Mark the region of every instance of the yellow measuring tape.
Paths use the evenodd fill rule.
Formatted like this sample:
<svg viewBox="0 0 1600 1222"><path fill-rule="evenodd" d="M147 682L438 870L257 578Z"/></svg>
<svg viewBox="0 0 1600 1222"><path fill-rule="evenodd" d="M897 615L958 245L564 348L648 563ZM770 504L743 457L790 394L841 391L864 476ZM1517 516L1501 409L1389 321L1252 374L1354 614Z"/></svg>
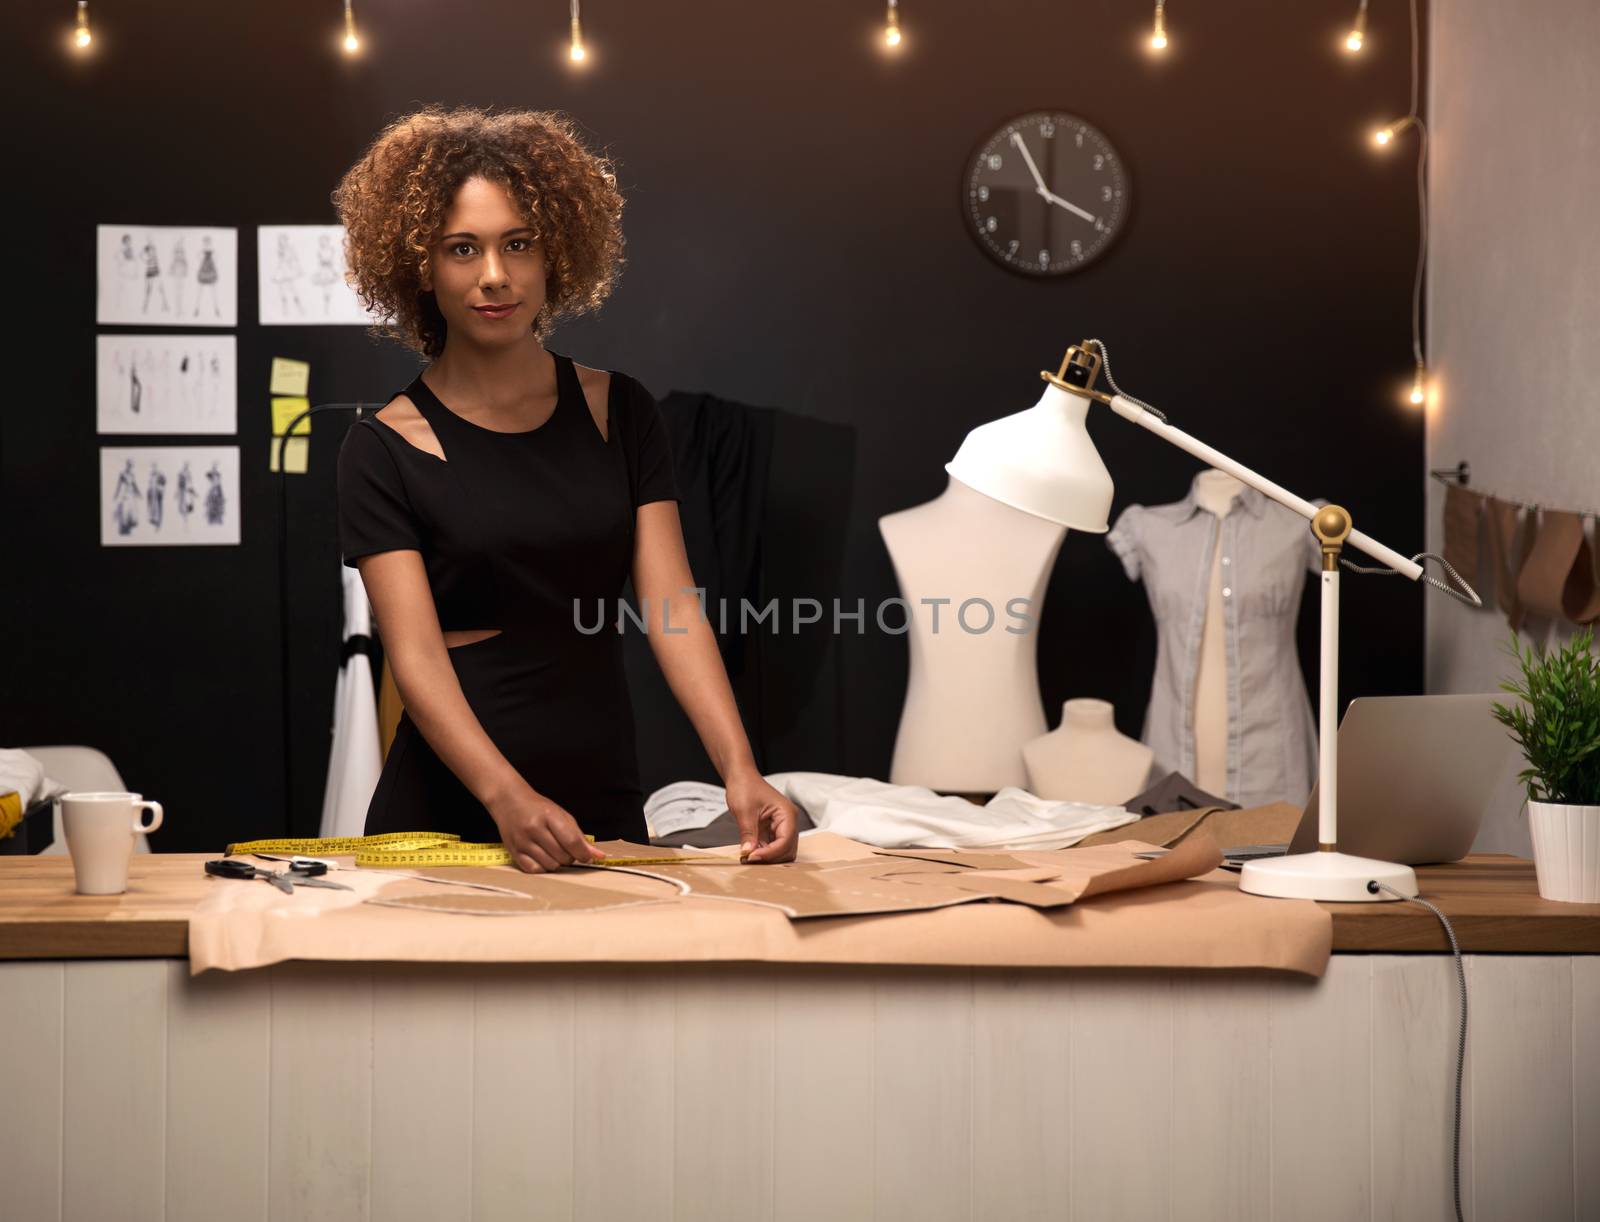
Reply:
<svg viewBox="0 0 1600 1222"><path fill-rule="evenodd" d="M361 837L260 839L227 845L227 856L263 853L314 856L354 855L357 867L431 867L512 865L511 852L502 844L465 842L453 833L423 832L397 832ZM584 864L592 866L614 866L673 863L708 864L740 864L732 859L717 857L635 856L609 858ZM585 835L592 844L594 837Z"/></svg>

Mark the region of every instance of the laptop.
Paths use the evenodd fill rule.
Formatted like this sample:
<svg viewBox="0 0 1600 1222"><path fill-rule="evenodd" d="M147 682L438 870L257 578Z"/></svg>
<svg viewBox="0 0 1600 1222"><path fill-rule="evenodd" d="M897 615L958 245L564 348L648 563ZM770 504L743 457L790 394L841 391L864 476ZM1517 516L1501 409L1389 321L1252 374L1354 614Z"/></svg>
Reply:
<svg viewBox="0 0 1600 1222"><path fill-rule="evenodd" d="M1520 750L1506 728L1492 717L1491 705L1504 697L1490 694L1361 697L1351 701L1338 730L1339 775L1337 849L1346 854L1410 865L1454 861L1468 855L1489 805L1522 768ZM1319 791L1314 787L1288 852L1314 852L1318 847Z"/></svg>

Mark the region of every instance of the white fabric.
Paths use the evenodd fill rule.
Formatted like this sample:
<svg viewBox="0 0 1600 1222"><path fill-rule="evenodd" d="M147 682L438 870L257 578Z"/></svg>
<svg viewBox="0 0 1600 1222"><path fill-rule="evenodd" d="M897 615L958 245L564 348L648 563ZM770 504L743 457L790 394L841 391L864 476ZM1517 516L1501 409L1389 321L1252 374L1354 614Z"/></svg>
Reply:
<svg viewBox="0 0 1600 1222"><path fill-rule="evenodd" d="M1136 821L1139 816L1123 808L1043 799L1017 787L1004 787L983 807L958 796L943 796L921 786L896 785L874 779L809 772L767 774L765 779L806 813L817 828L877 847L1010 848L1051 849L1069 847L1085 837ZM706 826L727 809L723 788L699 782L679 782L655 791L645 805L646 816L652 836Z"/></svg>
<svg viewBox="0 0 1600 1222"><path fill-rule="evenodd" d="M68 791L67 786L46 776L43 762L28 752L20 749L0 749L0 793L16 792L20 795L22 810L27 810L41 801L54 798Z"/></svg>
<svg viewBox="0 0 1600 1222"><path fill-rule="evenodd" d="M650 837L656 838L705 827L727 811L724 787L696 781L682 781L669 784L653 792L645 802L643 811Z"/></svg>
<svg viewBox="0 0 1600 1222"><path fill-rule="evenodd" d="M359 651L352 653L337 675L334 703L333 735L319 834L324 837L362 836L368 807L383 765L375 686L370 655ZM358 569L343 567L344 639L371 635L371 611Z"/></svg>

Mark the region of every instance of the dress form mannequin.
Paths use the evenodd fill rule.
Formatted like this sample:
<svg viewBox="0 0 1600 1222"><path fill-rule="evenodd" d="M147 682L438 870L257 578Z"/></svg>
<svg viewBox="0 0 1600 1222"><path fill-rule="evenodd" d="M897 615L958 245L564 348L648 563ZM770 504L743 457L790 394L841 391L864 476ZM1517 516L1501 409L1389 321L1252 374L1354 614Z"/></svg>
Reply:
<svg viewBox="0 0 1600 1222"><path fill-rule="evenodd" d="M1223 623L1223 593L1233 557L1224 557L1220 530L1212 556L1204 628L1199 652L1194 711L1196 775L1193 779L1201 790L1225 796L1228 788L1228 731L1227 646ZM1244 485L1234 477L1215 468L1200 473L1196 486L1198 506L1220 519L1225 518Z"/></svg>
<svg viewBox="0 0 1600 1222"><path fill-rule="evenodd" d="M1118 732L1113 725L1113 707L1108 701L1086 698L1066 700L1058 729L1024 744L1022 749L1031 793L1043 798L1106 805L1120 805L1144 789L1155 754L1151 748Z"/></svg>
<svg viewBox="0 0 1600 1222"><path fill-rule="evenodd" d="M1036 631L1046 583L1067 530L1061 526L1003 504L951 478L944 492L932 501L882 517L878 523L894 567L902 598L910 605L910 675L888 780L949 792L984 793L1028 783L1020 745L1044 733L1046 724L1036 673ZM892 608L882 613L884 622L897 628L904 613ZM983 603L962 604L980 598L993 610L993 623ZM1008 605L1022 598L1028 603L1008 612ZM922 600L949 600L928 606Z"/></svg>

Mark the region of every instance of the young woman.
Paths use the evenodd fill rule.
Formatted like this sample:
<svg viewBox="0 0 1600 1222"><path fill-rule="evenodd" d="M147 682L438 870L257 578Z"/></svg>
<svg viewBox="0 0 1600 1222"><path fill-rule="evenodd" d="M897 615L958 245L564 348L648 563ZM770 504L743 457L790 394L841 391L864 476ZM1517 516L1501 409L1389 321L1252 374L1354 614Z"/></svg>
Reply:
<svg viewBox="0 0 1600 1222"><path fill-rule="evenodd" d="M795 856L796 810L757 770L710 627L700 615L682 539L667 435L652 396L627 373L586 368L542 345L556 320L596 309L610 292L622 265L621 199L609 161L584 147L563 115L432 107L391 123L343 178L333 196L345 228L347 278L381 327L430 361L401 394L350 428L340 451L338 474L340 544L345 563L360 570L405 708L366 817L366 831L445 830L471 841L504 841L520 868L533 872L602 857L584 838L646 840L631 708L616 631L580 632L603 602L612 621L627 577L646 608L653 654L722 777L749 861L780 862Z"/></svg>

